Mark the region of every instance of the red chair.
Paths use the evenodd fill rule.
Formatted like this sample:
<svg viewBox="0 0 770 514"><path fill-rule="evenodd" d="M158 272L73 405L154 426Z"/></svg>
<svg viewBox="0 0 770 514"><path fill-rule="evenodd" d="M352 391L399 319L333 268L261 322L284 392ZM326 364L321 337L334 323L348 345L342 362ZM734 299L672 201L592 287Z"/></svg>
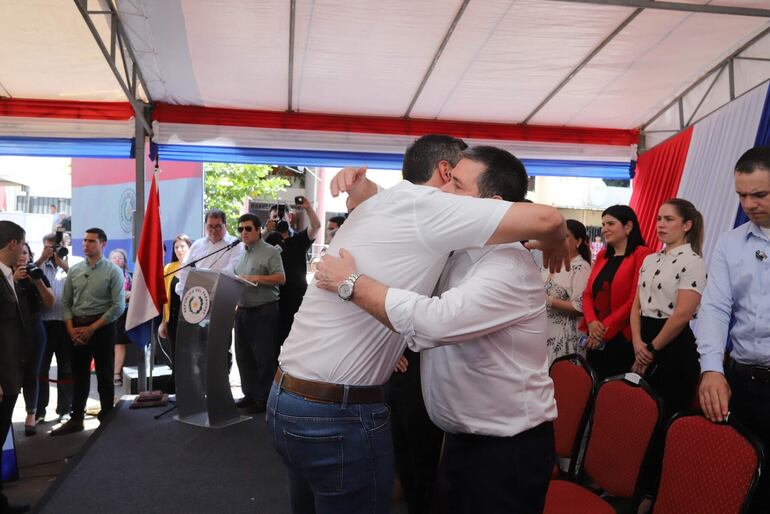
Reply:
<svg viewBox="0 0 770 514"><path fill-rule="evenodd" d="M711 423L699 413L686 412L675 415L669 426L666 436L660 485L653 509L653 514L687 513L710 514L736 514L744 512L747 508L760 476L763 457L763 450L759 442L739 424L731 420L727 423Z"/></svg>
<svg viewBox="0 0 770 514"><path fill-rule="evenodd" d="M584 464L579 474L581 478L585 474L597 488L612 496L633 499L631 512L636 512L640 498L637 482L648 452L649 443L661 424L661 401L645 381L635 374L629 374L608 378L600 386L596 397ZM614 508L602 498L589 489L579 484L562 480L552 480L548 490L544 512L548 514L615 513Z"/></svg>
<svg viewBox="0 0 770 514"><path fill-rule="evenodd" d="M577 463L586 426L591 413L597 382L596 374L583 357L577 354L572 354L555 359L548 371L554 385L554 393L558 411L558 416L554 423L556 458L571 459L567 476L574 477Z"/></svg>

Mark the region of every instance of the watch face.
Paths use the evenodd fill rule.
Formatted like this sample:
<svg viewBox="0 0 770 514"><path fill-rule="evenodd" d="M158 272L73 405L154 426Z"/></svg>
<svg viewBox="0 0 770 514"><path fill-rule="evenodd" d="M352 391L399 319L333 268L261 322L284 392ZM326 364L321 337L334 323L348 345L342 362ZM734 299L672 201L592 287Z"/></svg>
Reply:
<svg viewBox="0 0 770 514"><path fill-rule="evenodd" d="M352 285L349 281L345 281L338 286L338 295L342 298L346 300L350 299L352 295Z"/></svg>

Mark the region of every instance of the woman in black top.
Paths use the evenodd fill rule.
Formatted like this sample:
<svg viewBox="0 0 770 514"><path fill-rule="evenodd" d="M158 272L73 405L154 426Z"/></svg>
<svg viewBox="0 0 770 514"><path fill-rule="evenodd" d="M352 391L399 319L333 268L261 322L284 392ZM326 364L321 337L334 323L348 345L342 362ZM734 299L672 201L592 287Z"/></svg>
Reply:
<svg viewBox="0 0 770 514"><path fill-rule="evenodd" d="M48 307L53 307L55 300L54 294L50 287L50 283L41 270L35 266L28 271L27 266L33 263L33 253L25 242L21 256L14 271L14 280L28 342L26 348L24 363L24 373L22 386L27 416L25 422L25 435L30 436L36 434L35 417L39 387L39 376L42 356L46 343L45 331L41 316L41 305Z"/></svg>

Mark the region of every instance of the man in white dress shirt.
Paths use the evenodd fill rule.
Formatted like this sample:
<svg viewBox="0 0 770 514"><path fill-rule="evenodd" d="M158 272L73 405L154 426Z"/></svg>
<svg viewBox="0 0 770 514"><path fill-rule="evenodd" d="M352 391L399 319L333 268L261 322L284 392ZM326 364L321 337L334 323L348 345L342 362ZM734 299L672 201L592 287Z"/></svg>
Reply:
<svg viewBox="0 0 770 514"><path fill-rule="evenodd" d="M194 264L197 269L207 269L219 271L226 271L234 275L235 267L243 253L243 245L238 244L232 245L239 240L227 233L226 215L220 209L211 209L205 213L205 227L207 236L196 240L190 248L183 262L183 266L215 251L229 246L232 248L221 251ZM177 272L178 283L174 291L182 298L190 268L185 268Z"/></svg>
<svg viewBox="0 0 770 514"><path fill-rule="evenodd" d="M276 450L280 453L288 469L293 512L339 513L389 513L394 471L388 407L383 401L382 384L387 380L406 345L402 338L350 302L358 275L348 277L335 294L315 287L309 288L279 359L280 367L268 402L267 419ZM380 193L357 206L335 236L328 253L336 256L341 248L347 248L359 261L363 275L423 294L432 293L451 251L530 239L542 240L554 254L546 253L546 263L567 261L564 218L553 208L534 204L519 204L447 194L436 189L451 178L452 164L439 168L422 187L406 181ZM363 169L343 185L349 190L368 186L362 179Z"/></svg>
<svg viewBox="0 0 770 514"><path fill-rule="evenodd" d="M547 369L545 297L538 269L526 249L518 243L456 251L446 264L433 298L401 289L390 288L365 275L355 282L352 301L401 335L411 350L420 351L423 394L430 417L446 434L438 482L440 507L443 513L503 512L540 513L543 509L550 474L555 460L552 421L557 416L553 388ZM514 201L523 201L527 188L527 174L521 162L506 151L490 147L476 147L465 151L449 182L441 189L455 194ZM338 283L356 271L356 261L343 249L341 259L326 256L319 265L316 286L335 291Z"/></svg>

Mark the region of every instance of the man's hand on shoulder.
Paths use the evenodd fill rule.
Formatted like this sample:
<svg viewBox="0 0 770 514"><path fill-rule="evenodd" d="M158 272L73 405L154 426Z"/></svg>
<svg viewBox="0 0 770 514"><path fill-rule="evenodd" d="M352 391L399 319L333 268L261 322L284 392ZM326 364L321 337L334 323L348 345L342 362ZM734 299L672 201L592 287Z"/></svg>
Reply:
<svg viewBox="0 0 770 514"><path fill-rule="evenodd" d="M731 389L724 375L715 371L707 371L702 374L701 381L699 388L699 396L700 404L705 416L712 422L718 422L725 421L729 412L729 402L731 395Z"/></svg>
<svg viewBox="0 0 770 514"><path fill-rule="evenodd" d="M562 269L569 270L571 265L569 255L569 250L566 238L558 243L548 244L538 241L530 241L524 245L529 249L540 249L543 253L543 268L548 270L552 273L559 273Z"/></svg>
<svg viewBox="0 0 770 514"><path fill-rule="evenodd" d="M356 263L354 258L346 249L340 249L340 257L334 257L328 254L323 256L317 266L317 270L314 276L317 287L336 293L338 285L345 280L352 274L356 272Z"/></svg>
<svg viewBox="0 0 770 514"><path fill-rule="evenodd" d="M366 200L377 193L377 185L366 178L367 167L346 167L339 171L332 180L330 185L332 196L337 197L341 193L346 191L349 195L346 203L349 211L351 211Z"/></svg>

